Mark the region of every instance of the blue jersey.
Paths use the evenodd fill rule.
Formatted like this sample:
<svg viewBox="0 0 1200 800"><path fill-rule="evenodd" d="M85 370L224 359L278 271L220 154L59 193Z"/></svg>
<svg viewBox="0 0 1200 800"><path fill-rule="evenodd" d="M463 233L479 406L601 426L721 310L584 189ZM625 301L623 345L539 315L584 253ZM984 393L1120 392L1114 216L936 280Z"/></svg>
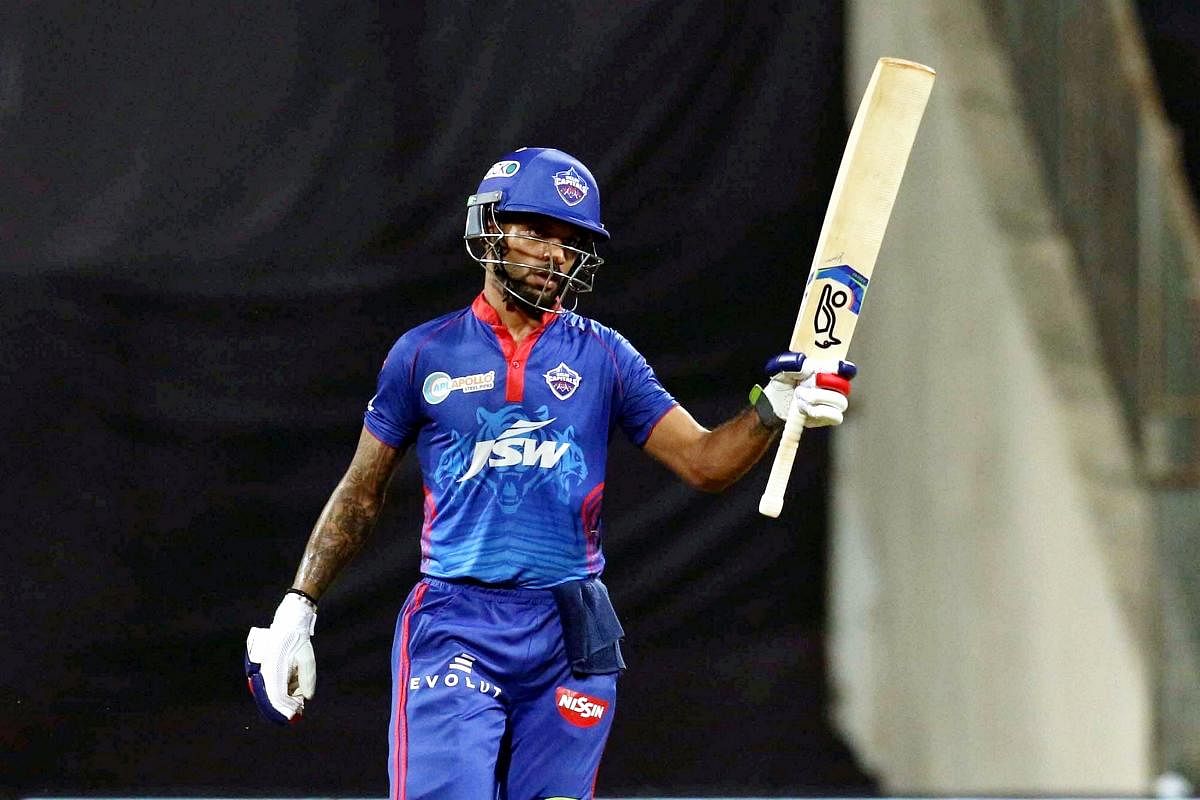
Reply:
<svg viewBox="0 0 1200 800"><path fill-rule="evenodd" d="M424 521L421 539L422 573L448 579L466 578L538 589L601 574L604 564L601 516L608 442L617 427L638 447L646 441L657 422L676 405L639 352L615 330L573 313L543 315L542 325L517 344L481 294L469 308L432 320L405 333L392 348L380 373L377 393L368 404L364 426L382 442L398 449L415 442L424 484Z"/></svg>

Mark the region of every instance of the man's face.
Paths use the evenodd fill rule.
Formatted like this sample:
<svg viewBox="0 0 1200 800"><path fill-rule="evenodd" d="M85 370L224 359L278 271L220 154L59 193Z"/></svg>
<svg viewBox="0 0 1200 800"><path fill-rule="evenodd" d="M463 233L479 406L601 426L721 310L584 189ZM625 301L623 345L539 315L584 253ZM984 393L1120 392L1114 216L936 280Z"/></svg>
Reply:
<svg viewBox="0 0 1200 800"><path fill-rule="evenodd" d="M507 248L506 259L510 265L507 269L511 288L525 300L535 304L557 296L565 284L564 275L571 275L579 254L570 248L581 246L585 240L580 229L565 222L533 214L508 214L499 222L502 232L507 235L504 241Z"/></svg>

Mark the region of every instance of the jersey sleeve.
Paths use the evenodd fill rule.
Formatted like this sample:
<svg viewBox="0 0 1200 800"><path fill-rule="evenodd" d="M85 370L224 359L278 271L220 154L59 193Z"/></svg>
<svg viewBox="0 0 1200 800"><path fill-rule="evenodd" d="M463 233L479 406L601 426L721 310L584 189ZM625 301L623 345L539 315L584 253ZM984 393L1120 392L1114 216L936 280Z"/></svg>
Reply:
<svg viewBox="0 0 1200 800"><path fill-rule="evenodd" d="M409 444L419 428L420 406L416 399L412 380L415 354L404 337L400 338L391 349L379 373L376 395L368 402L363 425L380 441L394 448L398 448Z"/></svg>
<svg viewBox="0 0 1200 800"><path fill-rule="evenodd" d="M630 441L639 447L643 445L657 423L669 411L677 405L676 400L662 385L646 360L629 341L614 331L612 344L618 372L616 407L616 421Z"/></svg>

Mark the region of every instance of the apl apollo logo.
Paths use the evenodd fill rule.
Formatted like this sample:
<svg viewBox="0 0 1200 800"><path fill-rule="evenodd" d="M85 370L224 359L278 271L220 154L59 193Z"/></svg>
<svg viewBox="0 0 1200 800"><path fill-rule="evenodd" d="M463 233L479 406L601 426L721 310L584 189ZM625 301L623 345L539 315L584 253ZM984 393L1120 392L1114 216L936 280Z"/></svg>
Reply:
<svg viewBox="0 0 1200 800"><path fill-rule="evenodd" d="M583 201L588 193L588 185L573 166L568 169L556 173L552 176L555 188L562 201L572 207Z"/></svg>
<svg viewBox="0 0 1200 800"><path fill-rule="evenodd" d="M560 430L550 427L557 419L550 417L546 405L536 411L537 420L528 420L520 405L511 405L494 412L479 408L475 413L479 428L473 438L451 430L451 442L439 459L432 479L441 486L461 491L479 482L492 494L505 514L515 513L531 492L547 484L554 486L558 502L568 503L574 488L587 479L587 466L573 426Z"/></svg>
<svg viewBox="0 0 1200 800"><path fill-rule="evenodd" d="M432 405L440 404L454 391L460 391L468 393L491 390L495 385L495 370L487 372L455 377L441 371L430 373L425 379L422 385L422 394L426 401Z"/></svg>
<svg viewBox="0 0 1200 800"><path fill-rule="evenodd" d="M609 706L607 701L584 694L562 686L556 688L555 702L557 710L565 720L576 727L585 728L592 727L600 723Z"/></svg>

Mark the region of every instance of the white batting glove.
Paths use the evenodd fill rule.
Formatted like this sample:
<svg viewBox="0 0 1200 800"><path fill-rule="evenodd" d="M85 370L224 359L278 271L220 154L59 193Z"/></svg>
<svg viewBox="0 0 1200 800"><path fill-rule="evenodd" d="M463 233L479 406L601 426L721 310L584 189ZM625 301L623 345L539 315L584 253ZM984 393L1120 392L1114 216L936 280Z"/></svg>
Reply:
<svg viewBox="0 0 1200 800"><path fill-rule="evenodd" d="M755 387L751 394L751 401L755 406L764 424L769 428L781 428L786 420L792 403L798 403L805 419L805 428L832 426L842 423L848 404L850 382L857 373L857 367L849 361L809 359L801 353L787 352L771 358L765 367L770 379L765 388Z"/></svg>
<svg viewBox="0 0 1200 800"><path fill-rule="evenodd" d="M289 591L280 603L269 628L251 627L247 640L245 659L246 676L251 693L262 715L271 722L286 724L298 722L304 712L304 700L314 697L316 677L315 655L310 639L315 632L316 605L306 597Z"/></svg>

